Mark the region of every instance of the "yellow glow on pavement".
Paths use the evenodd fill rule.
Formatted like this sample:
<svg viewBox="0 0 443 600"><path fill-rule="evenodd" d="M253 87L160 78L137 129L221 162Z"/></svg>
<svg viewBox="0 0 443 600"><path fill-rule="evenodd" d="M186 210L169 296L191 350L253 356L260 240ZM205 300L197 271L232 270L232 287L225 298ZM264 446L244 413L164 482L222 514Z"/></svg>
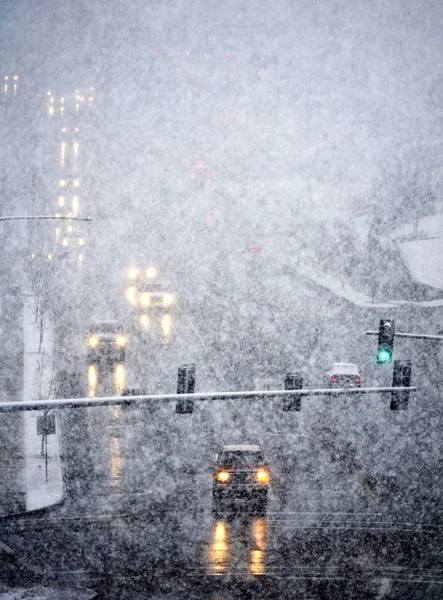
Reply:
<svg viewBox="0 0 443 600"><path fill-rule="evenodd" d="M163 334L166 338L170 335L172 328L172 319L170 315L166 314L162 316L161 322L161 326Z"/></svg>
<svg viewBox="0 0 443 600"><path fill-rule="evenodd" d="M220 521L215 524L212 538L209 549L209 564L211 572L215 575L220 575L226 572L229 553L228 533L226 524L222 521Z"/></svg>
<svg viewBox="0 0 443 600"><path fill-rule="evenodd" d="M121 457L120 446L120 438L118 432L113 432L111 440L111 450L110 473L111 483L112 487L121 487L122 470L123 462Z"/></svg>
<svg viewBox="0 0 443 600"><path fill-rule="evenodd" d="M261 518L255 519L252 525L252 538L254 543L254 547L249 554L249 562L250 572L254 575L262 575L265 573L264 558L265 558L266 542L267 525L265 520Z"/></svg>
<svg viewBox="0 0 443 600"><path fill-rule="evenodd" d="M135 306L137 303L137 289L135 286L131 286L126 289L126 296L131 305Z"/></svg>
<svg viewBox="0 0 443 600"><path fill-rule="evenodd" d="M79 199L77 195L74 195L73 198L72 204L72 208L74 216L77 216L79 211Z"/></svg>
<svg viewBox="0 0 443 600"><path fill-rule="evenodd" d="M89 365L88 368L88 396L91 397L95 397L96 390L97 384L97 373L96 366L94 365Z"/></svg>
<svg viewBox="0 0 443 600"><path fill-rule="evenodd" d="M115 388L116 395L121 395L122 390L125 386L125 374L124 365L119 363L116 367L114 376Z"/></svg>

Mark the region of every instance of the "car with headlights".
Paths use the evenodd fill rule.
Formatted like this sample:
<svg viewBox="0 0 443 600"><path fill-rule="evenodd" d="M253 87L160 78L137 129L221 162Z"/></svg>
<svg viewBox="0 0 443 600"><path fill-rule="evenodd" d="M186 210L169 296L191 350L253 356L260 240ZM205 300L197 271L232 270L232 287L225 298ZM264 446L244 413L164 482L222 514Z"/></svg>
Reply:
<svg viewBox="0 0 443 600"><path fill-rule="evenodd" d="M117 320L106 320L93 323L90 327L89 334L87 342L88 346L88 364L95 363L102 361L123 363L125 359L125 354L127 343L127 337L124 332L123 326Z"/></svg>
<svg viewBox="0 0 443 600"><path fill-rule="evenodd" d="M328 372L328 384L330 388L361 387L361 379L359 369L357 365L353 363L338 362L333 364L331 368Z"/></svg>
<svg viewBox="0 0 443 600"><path fill-rule="evenodd" d="M259 445L228 445L223 447L216 457L213 472L213 487L212 491L213 509L216 513L226 505L245 501L259 512L264 512L267 506L268 490L270 479L269 470L265 462L263 450Z"/></svg>
<svg viewBox="0 0 443 600"><path fill-rule="evenodd" d="M140 288L139 297L140 307L144 310L150 311L151 310L157 310L168 311L173 308L175 300L174 296L170 291L170 286L167 281L156 280L154 281L146 281L141 284Z"/></svg>

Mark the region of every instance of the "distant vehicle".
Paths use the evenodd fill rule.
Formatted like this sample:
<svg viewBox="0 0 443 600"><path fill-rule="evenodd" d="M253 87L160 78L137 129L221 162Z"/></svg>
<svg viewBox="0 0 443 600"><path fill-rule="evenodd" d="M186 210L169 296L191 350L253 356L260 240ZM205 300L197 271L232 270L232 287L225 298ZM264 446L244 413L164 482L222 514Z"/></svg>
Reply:
<svg viewBox="0 0 443 600"><path fill-rule="evenodd" d="M152 309L170 310L174 304L174 296L170 292L170 286L168 282L160 280L156 280L152 281L146 281L141 284L140 289L140 306L144 309Z"/></svg>
<svg viewBox="0 0 443 600"><path fill-rule="evenodd" d="M95 363L102 361L123 363L125 359L125 351L127 343L127 339L122 326L118 321L111 320L97 322L91 325L89 332L88 343L88 364Z"/></svg>
<svg viewBox="0 0 443 600"><path fill-rule="evenodd" d="M145 314L154 311L169 311L175 306L175 297L170 291L171 288L170 283L165 280L159 279L159 272L157 267L151 266L145 269L140 268L136 266L131 266L126 273L126 289L125 293L129 303L133 306L139 306Z"/></svg>
<svg viewBox="0 0 443 600"><path fill-rule="evenodd" d="M355 387L361 387L361 379L359 370L356 364L350 363L339 362L333 363L332 367L328 373L328 383L330 388Z"/></svg>
<svg viewBox="0 0 443 600"><path fill-rule="evenodd" d="M223 448L216 458L213 473L213 511L218 512L229 502L244 500L253 505L259 513L265 512L267 504L269 480L269 471L265 463L262 448L258 445L228 445Z"/></svg>

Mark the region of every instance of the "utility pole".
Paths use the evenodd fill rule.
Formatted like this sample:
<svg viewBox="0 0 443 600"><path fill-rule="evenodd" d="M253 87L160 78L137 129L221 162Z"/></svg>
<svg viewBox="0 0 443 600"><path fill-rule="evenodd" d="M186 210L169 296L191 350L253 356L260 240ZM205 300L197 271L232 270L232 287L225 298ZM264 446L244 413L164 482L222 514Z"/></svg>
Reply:
<svg viewBox="0 0 443 600"><path fill-rule="evenodd" d="M0 202L0 217L3 213L3 209L5 196L5 185L7 178L8 177L4 176L0 178L0 179L2 186L2 194Z"/></svg>

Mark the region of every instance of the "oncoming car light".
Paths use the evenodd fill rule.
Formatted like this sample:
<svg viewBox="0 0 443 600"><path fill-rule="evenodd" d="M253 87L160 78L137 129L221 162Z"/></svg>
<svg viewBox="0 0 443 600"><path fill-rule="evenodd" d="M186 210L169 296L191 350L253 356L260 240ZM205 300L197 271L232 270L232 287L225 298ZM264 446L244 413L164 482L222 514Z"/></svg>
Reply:
<svg viewBox="0 0 443 600"><path fill-rule="evenodd" d="M90 336L88 340L88 343L91 348L96 348L99 342L98 338L95 336Z"/></svg>
<svg viewBox="0 0 443 600"><path fill-rule="evenodd" d="M151 302L151 298L149 294L150 293L142 293L140 296L140 305L144 307L149 306Z"/></svg>
<svg viewBox="0 0 443 600"><path fill-rule="evenodd" d="M217 473L217 481L221 483L225 483L229 480L230 476L229 472L223 471L221 471Z"/></svg>
<svg viewBox="0 0 443 600"><path fill-rule="evenodd" d="M172 295L170 294L164 294L162 300L164 306L170 306L172 305L174 300Z"/></svg>
<svg viewBox="0 0 443 600"><path fill-rule="evenodd" d="M268 473L264 470L258 470L256 474L256 480L260 483L267 483L269 478Z"/></svg>
<svg viewBox="0 0 443 600"><path fill-rule="evenodd" d="M149 279L156 279L158 275L158 270L154 267L148 267L146 271L146 277Z"/></svg>
<svg viewBox="0 0 443 600"><path fill-rule="evenodd" d="M126 345L127 341L126 337L122 334L121 334L117 336L116 341L116 345L121 348L124 348Z"/></svg>
<svg viewBox="0 0 443 600"><path fill-rule="evenodd" d="M138 275L139 275L139 271L137 267L131 267L128 271L128 275L129 279L133 280L137 279Z"/></svg>

